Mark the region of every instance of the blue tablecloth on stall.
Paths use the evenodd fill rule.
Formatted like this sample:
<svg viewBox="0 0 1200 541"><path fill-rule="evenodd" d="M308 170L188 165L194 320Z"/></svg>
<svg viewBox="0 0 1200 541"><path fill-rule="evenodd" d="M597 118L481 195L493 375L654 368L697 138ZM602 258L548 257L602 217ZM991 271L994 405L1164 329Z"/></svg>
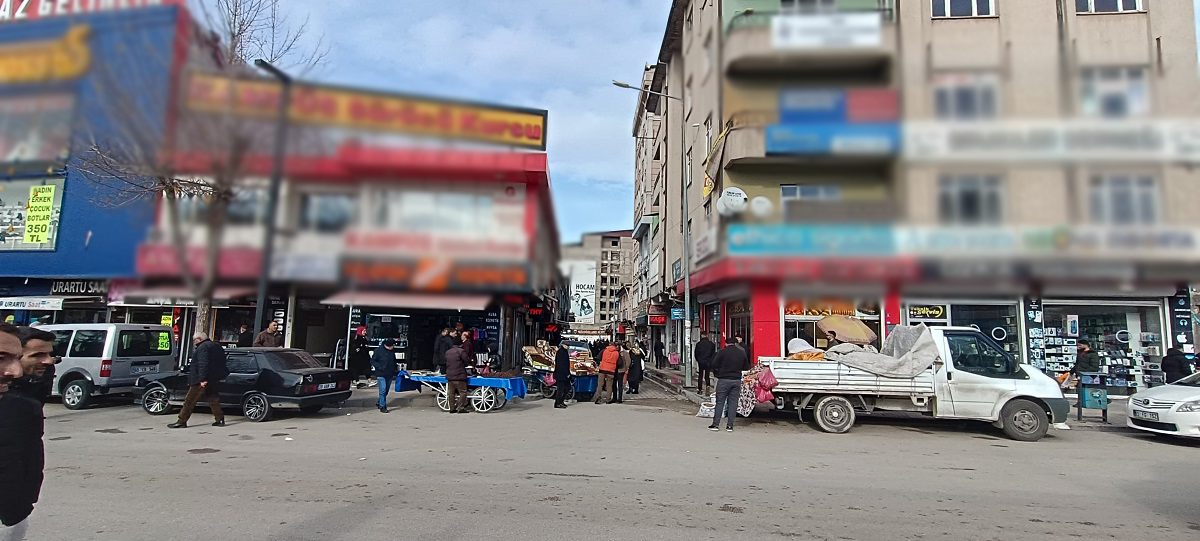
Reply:
<svg viewBox="0 0 1200 541"><path fill-rule="evenodd" d="M395 383L395 392L402 392L416 390L421 391L423 387L419 381L411 378L408 375L406 371L401 371L397 376Z"/></svg>
<svg viewBox="0 0 1200 541"><path fill-rule="evenodd" d="M527 386L524 378L504 378L472 377L468 379L468 387L488 387L504 389L508 400L515 397L524 398L527 392ZM397 390L400 390L401 380L407 380L411 382L440 383L447 383L445 375L429 376L405 376L397 379Z"/></svg>
<svg viewBox="0 0 1200 541"><path fill-rule="evenodd" d="M598 384L598 375L583 375L581 376L575 376L574 383L574 391L577 393L593 393L597 390Z"/></svg>

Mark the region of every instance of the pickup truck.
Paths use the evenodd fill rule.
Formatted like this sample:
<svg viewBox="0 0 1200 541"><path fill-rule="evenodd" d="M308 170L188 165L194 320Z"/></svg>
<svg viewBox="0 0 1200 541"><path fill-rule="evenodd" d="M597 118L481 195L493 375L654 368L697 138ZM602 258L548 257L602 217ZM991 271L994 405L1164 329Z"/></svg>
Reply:
<svg viewBox="0 0 1200 541"><path fill-rule="evenodd" d="M986 335L971 327L932 327L927 330L937 348L928 368L912 378L885 377L835 361L809 361L760 356L759 362L766 363L779 383L773 390L776 409L796 409L803 420L803 411L809 410L820 430L832 433L845 433L853 426L857 415L880 411L916 412L939 419L957 419L990 421L1014 440L1037 441L1045 435L1052 424L1064 423L1070 407L1056 381L1032 366L1020 363Z"/></svg>

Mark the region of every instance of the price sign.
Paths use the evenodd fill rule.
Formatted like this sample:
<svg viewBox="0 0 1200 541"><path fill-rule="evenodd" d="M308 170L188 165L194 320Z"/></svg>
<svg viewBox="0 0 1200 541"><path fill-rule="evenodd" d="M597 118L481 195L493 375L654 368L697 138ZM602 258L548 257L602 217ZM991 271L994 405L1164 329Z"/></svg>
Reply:
<svg viewBox="0 0 1200 541"><path fill-rule="evenodd" d="M160 319L160 324L166 326L173 326L173 316L170 314L163 314Z"/></svg>
<svg viewBox="0 0 1200 541"><path fill-rule="evenodd" d="M157 346L158 351L170 351L171 347L171 332L159 332L158 347Z"/></svg>
<svg viewBox="0 0 1200 541"><path fill-rule="evenodd" d="M39 244L48 242L53 209L53 203L56 186L52 185L36 185L30 187L30 194L25 217L24 242L30 244Z"/></svg>

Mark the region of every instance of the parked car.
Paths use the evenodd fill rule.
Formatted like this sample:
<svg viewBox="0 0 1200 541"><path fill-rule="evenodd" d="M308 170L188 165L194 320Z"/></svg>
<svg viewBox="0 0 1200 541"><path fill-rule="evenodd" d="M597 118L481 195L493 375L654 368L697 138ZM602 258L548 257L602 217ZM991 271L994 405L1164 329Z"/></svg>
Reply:
<svg viewBox="0 0 1200 541"><path fill-rule="evenodd" d="M176 359L177 354L171 327L159 325L108 323L90 324L66 324L44 325L38 328L55 334L54 354L63 358L62 363L56 367L53 395L60 396L65 407L74 410L82 409L91 404L96 396L132 394L135 390L135 383L139 377L173 370L177 366Z"/></svg>
<svg viewBox="0 0 1200 541"><path fill-rule="evenodd" d="M305 414L317 413L325 406L340 403L351 396L349 371L326 367L307 352L299 349L277 348L238 348L226 350L228 375L220 384L221 405L239 409L248 420L258 422L269 420L275 407L295 407ZM181 371L142 377L137 380L138 402L150 415L163 415L171 412L172 407L182 405L188 389L186 368ZM198 405L207 407L207 402L202 399Z"/></svg>
<svg viewBox="0 0 1200 541"><path fill-rule="evenodd" d="M1139 430L1161 434L1196 438L1200 438L1200 373L1196 373L1170 384L1150 388L1136 393L1127 402L1127 426Z"/></svg>

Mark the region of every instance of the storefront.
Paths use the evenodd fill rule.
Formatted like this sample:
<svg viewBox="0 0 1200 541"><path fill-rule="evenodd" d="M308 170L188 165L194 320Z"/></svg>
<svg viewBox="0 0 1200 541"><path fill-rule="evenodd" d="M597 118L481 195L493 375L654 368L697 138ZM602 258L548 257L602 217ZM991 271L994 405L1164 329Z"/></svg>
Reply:
<svg viewBox="0 0 1200 541"><path fill-rule="evenodd" d="M0 284L0 290L21 296L0 296L0 322L18 325L27 325L37 322L44 324L69 323L100 323L108 321L108 309L106 297L108 289L108 280L58 280L10 279L4 284Z"/></svg>
<svg viewBox="0 0 1200 541"><path fill-rule="evenodd" d="M1021 352L1020 303L1019 298L959 298L955 299L909 298L903 302L904 323L908 325L924 324L928 326L951 326L972 327L991 337L1006 351L1015 356L1020 356Z"/></svg>
<svg viewBox="0 0 1200 541"><path fill-rule="evenodd" d="M1109 395L1131 395L1155 381L1146 376L1160 375L1160 362L1168 345L1173 343L1170 334L1163 299L1145 298L1094 298L1090 299L1048 298L1043 301L1042 352L1044 370L1049 374L1057 377L1071 371L1077 359L1078 343L1084 341L1100 356L1103 372L1108 373Z"/></svg>
<svg viewBox="0 0 1200 541"><path fill-rule="evenodd" d="M882 303L879 297L861 298L831 297L793 297L784 300L784 319L783 338L784 344L794 338L800 338L807 341L815 347L823 349L829 347L828 337L817 328L817 323L826 316L837 315L859 319L879 337L872 345L879 347L884 335L882 323L883 319Z"/></svg>

